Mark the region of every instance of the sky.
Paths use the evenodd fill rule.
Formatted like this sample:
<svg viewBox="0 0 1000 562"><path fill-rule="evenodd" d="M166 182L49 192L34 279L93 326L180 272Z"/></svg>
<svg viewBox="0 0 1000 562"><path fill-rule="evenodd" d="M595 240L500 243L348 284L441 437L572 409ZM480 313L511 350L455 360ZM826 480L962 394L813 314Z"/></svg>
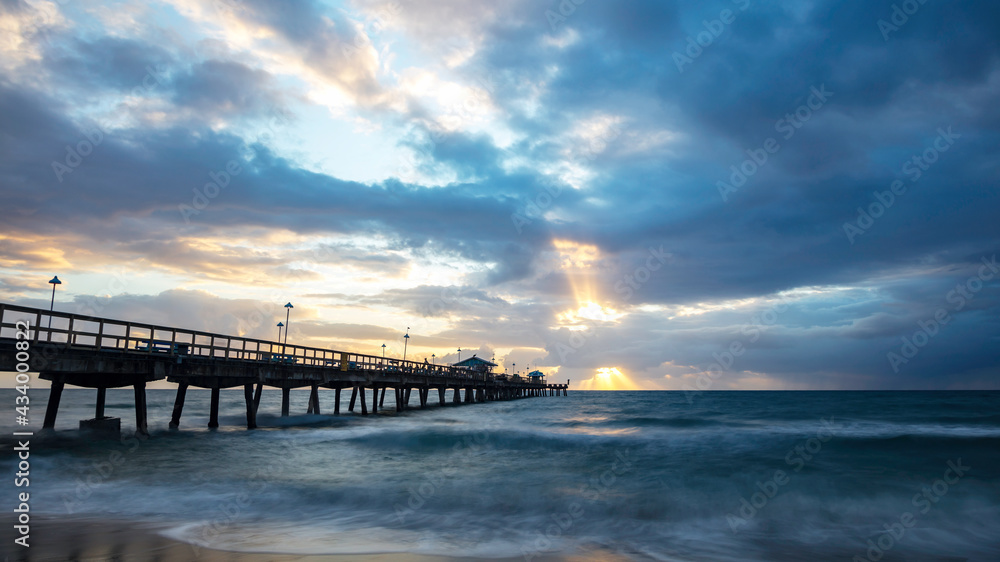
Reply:
<svg viewBox="0 0 1000 562"><path fill-rule="evenodd" d="M328 349L401 357L408 330L407 359L453 362L476 353L513 372L536 368L576 389L1000 389L1000 220L1000 134L1000 4L990 1L649 1L545 0L492 2L372 0L272 2L260 0L0 1L0 301L47 308L53 275L59 275L56 310L273 340L291 302L289 341Z"/></svg>

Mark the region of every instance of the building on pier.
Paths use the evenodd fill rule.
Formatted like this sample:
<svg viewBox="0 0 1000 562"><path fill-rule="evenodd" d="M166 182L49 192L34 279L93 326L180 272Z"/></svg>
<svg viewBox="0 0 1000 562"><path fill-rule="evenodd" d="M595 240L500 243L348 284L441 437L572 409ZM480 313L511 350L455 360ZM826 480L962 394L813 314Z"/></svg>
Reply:
<svg viewBox="0 0 1000 562"><path fill-rule="evenodd" d="M495 363L479 358L475 354L470 358L465 360L451 365L452 367L463 368L474 372L481 373L491 374L493 368L498 366Z"/></svg>
<svg viewBox="0 0 1000 562"><path fill-rule="evenodd" d="M534 370L528 374L529 382L534 383L545 384L544 374L539 370Z"/></svg>

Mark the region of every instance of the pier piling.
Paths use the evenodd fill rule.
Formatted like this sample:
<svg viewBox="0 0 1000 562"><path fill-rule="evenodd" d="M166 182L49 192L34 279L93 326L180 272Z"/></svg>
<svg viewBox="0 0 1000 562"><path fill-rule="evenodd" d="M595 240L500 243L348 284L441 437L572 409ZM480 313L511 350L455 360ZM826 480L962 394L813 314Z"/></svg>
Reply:
<svg viewBox="0 0 1000 562"><path fill-rule="evenodd" d="M99 420L104 418L104 414L106 399L106 387L99 387L97 390L96 404L95 411L95 419Z"/></svg>
<svg viewBox="0 0 1000 562"><path fill-rule="evenodd" d="M171 419L169 423L169 429L179 429L179 423L182 413L188 386L188 383L179 383L177 391Z"/></svg>
<svg viewBox="0 0 1000 562"><path fill-rule="evenodd" d="M256 421L256 415L259 409L259 405L262 394L263 388L263 383L258 383L254 394L253 401L254 417Z"/></svg>
<svg viewBox="0 0 1000 562"><path fill-rule="evenodd" d="M309 397L310 407L311 413L318 415L321 413L320 408L319 396L318 389L318 384L315 383L311 385L310 399Z"/></svg>
<svg viewBox="0 0 1000 562"><path fill-rule="evenodd" d="M147 421L146 395L145 388L145 380L134 383L133 387L135 399L136 421L137 426L136 435L141 436L148 436Z"/></svg>
<svg viewBox="0 0 1000 562"><path fill-rule="evenodd" d="M43 429L54 429L57 414L62 392L64 387L64 382L52 382L47 406L45 416L43 422Z"/></svg>
<svg viewBox="0 0 1000 562"><path fill-rule="evenodd" d="M211 390L210 417L208 426L211 430L219 427L218 417L219 405L220 389L214 386Z"/></svg>
<svg viewBox="0 0 1000 562"><path fill-rule="evenodd" d="M244 384L244 390L246 406L247 429L255 429L256 427L254 401L254 384Z"/></svg>

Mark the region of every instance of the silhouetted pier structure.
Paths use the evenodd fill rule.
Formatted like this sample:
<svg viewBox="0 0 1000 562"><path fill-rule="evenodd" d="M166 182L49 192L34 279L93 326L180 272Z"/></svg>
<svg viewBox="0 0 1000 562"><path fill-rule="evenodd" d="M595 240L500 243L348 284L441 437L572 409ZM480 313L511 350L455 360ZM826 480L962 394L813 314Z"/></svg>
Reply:
<svg viewBox="0 0 1000 562"><path fill-rule="evenodd" d="M16 349L18 321L28 321L29 369L52 384L42 428L54 428L64 385L97 389L95 419L81 421L81 426L100 427L104 417L106 389L131 386L134 390L137 432L147 434L146 383L165 379L178 385L170 426L179 427L187 390L190 386L211 389L209 428L218 427L219 389L243 386L248 429L255 429L258 406L265 385L282 390L281 416L289 415L290 389L310 387L307 413L321 413L320 389L331 389L335 392L333 414L339 414L342 390L352 391L348 409L353 412L360 401L361 415L369 414L368 391L371 395L371 414L383 406L387 389L393 389L397 412L409 408L411 392L416 390L420 409L429 406L431 390L437 390L439 406L447 405L446 392L452 390L452 405L538 396L567 394L568 384L555 384L492 373L492 363L464 361L456 365L436 365L213 333L43 310L0 302L0 371L15 371L19 362Z"/></svg>

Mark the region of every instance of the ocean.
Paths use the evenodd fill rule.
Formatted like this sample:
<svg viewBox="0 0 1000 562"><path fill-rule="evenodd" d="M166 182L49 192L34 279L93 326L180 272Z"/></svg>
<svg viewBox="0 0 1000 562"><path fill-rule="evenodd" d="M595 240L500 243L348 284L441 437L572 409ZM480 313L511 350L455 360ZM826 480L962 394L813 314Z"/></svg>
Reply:
<svg viewBox="0 0 1000 562"><path fill-rule="evenodd" d="M404 553L463 558L721 561L824 560L1000 560L1000 392L574 392L561 396L438 408L434 391L428 409L394 412L391 391L378 415L346 414L347 391L338 417L333 417L333 392L321 392L322 415L305 415L308 390L292 391L292 417L280 418L280 390L265 389L258 415L259 430L246 431L243 391L222 391L219 430L207 430L209 392L191 388L178 432L167 429L175 391L148 390L150 438L135 440L132 389L108 390L106 414L122 418L123 439L92 440L75 432L78 420L93 417L94 390L66 389L53 437L31 439L31 514L50 519L100 519L148 523L161 535L200 547L242 552L313 554ZM11 479L17 470L13 439L15 390L2 390L0 399L11 407L0 419L5 452L0 458L5 511L17 505ZM32 429L39 429L48 391L32 390Z"/></svg>

